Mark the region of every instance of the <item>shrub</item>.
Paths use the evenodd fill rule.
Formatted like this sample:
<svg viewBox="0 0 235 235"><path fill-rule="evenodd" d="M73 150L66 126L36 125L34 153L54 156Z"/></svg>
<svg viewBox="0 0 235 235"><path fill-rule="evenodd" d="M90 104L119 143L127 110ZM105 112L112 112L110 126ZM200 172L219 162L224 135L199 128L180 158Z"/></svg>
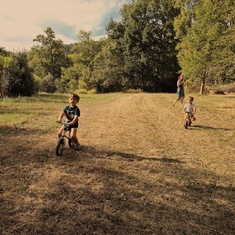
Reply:
<svg viewBox="0 0 235 235"><path fill-rule="evenodd" d="M88 90L87 93L88 94L96 94L97 93L96 89L90 89L92 90Z"/></svg>
<svg viewBox="0 0 235 235"><path fill-rule="evenodd" d="M87 94L87 90L85 89L79 89L75 91L77 94Z"/></svg>
<svg viewBox="0 0 235 235"><path fill-rule="evenodd" d="M235 82L231 83L225 85L221 85L214 87L212 87L210 93L213 94L224 94L235 93Z"/></svg>
<svg viewBox="0 0 235 235"><path fill-rule="evenodd" d="M142 92L142 89L136 88L138 89L132 89L124 90L123 93L138 93Z"/></svg>

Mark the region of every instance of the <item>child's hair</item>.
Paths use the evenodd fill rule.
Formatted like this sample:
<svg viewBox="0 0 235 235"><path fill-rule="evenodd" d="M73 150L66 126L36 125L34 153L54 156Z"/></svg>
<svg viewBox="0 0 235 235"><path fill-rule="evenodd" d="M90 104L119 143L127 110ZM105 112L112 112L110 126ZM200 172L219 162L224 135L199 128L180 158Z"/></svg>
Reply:
<svg viewBox="0 0 235 235"><path fill-rule="evenodd" d="M187 97L192 101L194 100L194 97L192 96Z"/></svg>
<svg viewBox="0 0 235 235"><path fill-rule="evenodd" d="M78 103L80 99L80 96L75 93L70 93L68 97L68 98L72 98L71 97L77 100Z"/></svg>

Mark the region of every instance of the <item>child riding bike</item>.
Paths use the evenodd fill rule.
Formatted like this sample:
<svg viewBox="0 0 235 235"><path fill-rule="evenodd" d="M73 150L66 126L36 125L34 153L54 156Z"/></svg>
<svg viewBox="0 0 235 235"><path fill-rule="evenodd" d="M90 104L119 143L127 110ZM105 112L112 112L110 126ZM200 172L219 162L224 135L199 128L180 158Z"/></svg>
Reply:
<svg viewBox="0 0 235 235"><path fill-rule="evenodd" d="M64 116L65 117L66 117L68 121L69 126L71 129L71 137L75 143L76 145L76 149L80 150L81 148L80 144L79 144L77 136L78 124L78 119L80 115L80 110L77 106L77 102L78 103L80 99L79 95L78 95L74 93L70 93L68 97L69 103L69 105L65 107L61 113L60 114L58 120L58 122L61 122ZM62 126L58 133L58 137L61 137L62 133L64 129L64 126Z"/></svg>
<svg viewBox="0 0 235 235"><path fill-rule="evenodd" d="M183 112L184 114L185 112L184 121L184 126L185 124L185 123L189 118L190 117L189 125L191 125L191 122L196 120L195 116L194 115L196 112L196 106L192 103L194 99L194 97L190 96L188 98L188 102L184 105Z"/></svg>

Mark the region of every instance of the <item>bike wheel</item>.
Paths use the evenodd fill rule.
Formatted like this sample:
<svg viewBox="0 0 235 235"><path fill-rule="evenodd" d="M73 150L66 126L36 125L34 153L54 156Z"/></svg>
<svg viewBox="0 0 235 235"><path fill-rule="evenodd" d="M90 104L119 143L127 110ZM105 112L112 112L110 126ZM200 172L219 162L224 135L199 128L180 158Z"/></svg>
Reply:
<svg viewBox="0 0 235 235"><path fill-rule="evenodd" d="M60 138L57 143L56 150L56 155L58 156L62 156L62 155L64 148L64 139Z"/></svg>
<svg viewBox="0 0 235 235"><path fill-rule="evenodd" d="M69 139L68 142L69 147L72 148L75 146L75 143L73 139Z"/></svg>

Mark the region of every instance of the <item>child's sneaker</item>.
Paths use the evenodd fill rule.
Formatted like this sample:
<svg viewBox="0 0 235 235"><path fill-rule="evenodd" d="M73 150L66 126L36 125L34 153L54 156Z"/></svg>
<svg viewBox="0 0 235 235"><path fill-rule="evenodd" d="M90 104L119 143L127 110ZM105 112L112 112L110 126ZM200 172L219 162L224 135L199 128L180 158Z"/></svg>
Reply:
<svg viewBox="0 0 235 235"><path fill-rule="evenodd" d="M73 146L75 147L75 150L81 150L82 148L82 146L80 144L78 145Z"/></svg>

